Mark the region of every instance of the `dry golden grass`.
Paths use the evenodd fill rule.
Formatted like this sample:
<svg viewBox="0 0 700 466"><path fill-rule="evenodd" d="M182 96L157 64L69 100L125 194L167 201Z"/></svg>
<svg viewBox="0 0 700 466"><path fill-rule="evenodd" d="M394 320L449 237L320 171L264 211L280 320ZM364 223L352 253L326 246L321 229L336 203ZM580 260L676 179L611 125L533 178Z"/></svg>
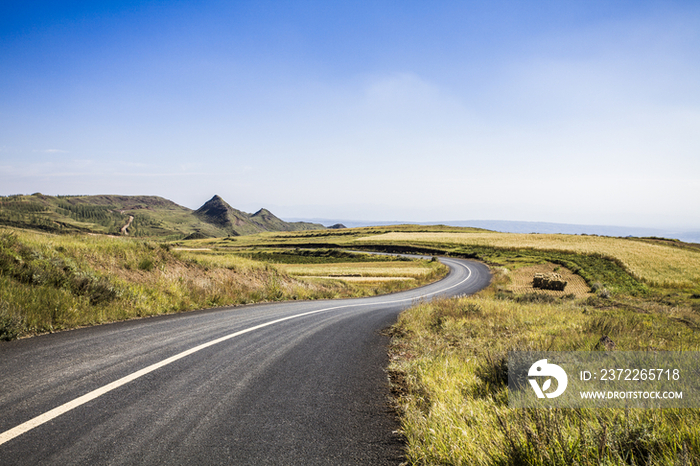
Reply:
<svg viewBox="0 0 700 466"><path fill-rule="evenodd" d="M302 277L306 276L313 277L335 277L344 279L361 278L373 278L414 279L430 273L432 269L421 262L393 261L389 262L357 262L322 264L277 264L274 266L290 275Z"/></svg>
<svg viewBox="0 0 700 466"><path fill-rule="evenodd" d="M694 409L536 409L522 410L508 408L507 370L503 367L510 350L589 351L594 349L602 334L609 335L621 351L680 350L696 351L700 345L697 331L676 317L673 307L650 313L620 308L612 312L604 301L599 308L585 300L554 300L550 302L522 302L494 297L487 291L468 298L444 299L421 303L403 312L392 329L389 373L401 422L401 431L406 439L406 465L524 465L543 466L576 464L582 466L618 465L697 465L700 457L700 410Z"/></svg>
<svg viewBox="0 0 700 466"><path fill-rule="evenodd" d="M339 277L339 276L317 275L310 275L302 277L304 278L338 279L349 282L359 282L368 283L396 281L404 281L415 280L415 278L411 277L390 276L384 277L371 277L345 276Z"/></svg>
<svg viewBox="0 0 700 466"><path fill-rule="evenodd" d="M201 308L291 299L324 299L363 296L392 292L422 284L424 280L438 280L446 271L433 265L417 268L427 273L408 280L375 278L355 284L339 280L321 280L290 276L273 265L220 251L196 249L174 251L166 244L121 237L90 235L57 235L0 228L0 340L100 323ZM400 269L385 272L385 276L410 273L411 262L403 262Z"/></svg>
<svg viewBox="0 0 700 466"><path fill-rule="evenodd" d="M518 294L531 293L536 293L545 294L557 297L574 294L577 297L586 297L592 294L584 279L580 276L563 267L550 263L546 263L527 267L523 267L508 273L510 280L510 284L505 288ZM555 272L561 275L567 283L564 291L538 289L533 287L533 277L535 273L550 273Z"/></svg>
<svg viewBox="0 0 700 466"><path fill-rule="evenodd" d="M632 276L652 286L683 288L697 286L700 282L700 251L622 238L549 234L534 234L486 233L394 232L366 237L357 240L367 243L375 242L394 243L464 245L483 246L510 249L534 249L571 252L581 254L605 256L619 261Z"/></svg>

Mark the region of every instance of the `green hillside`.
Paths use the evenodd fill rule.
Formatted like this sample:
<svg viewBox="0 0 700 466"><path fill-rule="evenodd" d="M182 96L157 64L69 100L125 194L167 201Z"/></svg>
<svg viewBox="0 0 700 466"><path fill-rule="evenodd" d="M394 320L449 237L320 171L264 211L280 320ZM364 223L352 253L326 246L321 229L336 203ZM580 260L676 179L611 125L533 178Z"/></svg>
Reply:
<svg viewBox="0 0 700 466"><path fill-rule="evenodd" d="M270 231L290 231L323 229L323 225L303 222L286 222L280 219L266 209L262 209L251 215L233 208L219 196L216 195L193 213L198 219L224 231L229 236L247 235Z"/></svg>
<svg viewBox="0 0 700 466"><path fill-rule="evenodd" d="M131 196L109 195L87 196L49 196L37 193L32 195L19 195L0 197L0 225L39 230L56 233L73 233L78 232L172 239L218 237L244 235L267 231L289 231L325 228L319 224L284 222L268 211L263 209L255 214L248 214L232 208L220 196L215 196L197 211L179 205L169 200L155 196Z"/></svg>

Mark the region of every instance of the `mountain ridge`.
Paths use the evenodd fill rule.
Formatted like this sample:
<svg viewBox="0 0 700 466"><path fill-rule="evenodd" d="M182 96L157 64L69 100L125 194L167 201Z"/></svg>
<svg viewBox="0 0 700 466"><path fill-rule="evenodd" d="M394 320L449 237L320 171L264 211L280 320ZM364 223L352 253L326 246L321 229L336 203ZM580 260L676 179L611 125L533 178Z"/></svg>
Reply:
<svg viewBox="0 0 700 466"><path fill-rule="evenodd" d="M56 233L91 233L174 239L237 236L269 231L291 231L315 229L325 229L324 225L308 222L285 222L263 207L252 215L233 208L217 194L196 211L159 196L94 195L76 196L52 196L36 193L31 195L0 196L0 225L46 231Z"/></svg>
<svg viewBox="0 0 700 466"><path fill-rule="evenodd" d="M294 231L325 228L321 225L307 222L285 222L263 207L252 215L231 207L221 196L215 195L193 213L204 222L217 225L227 231L234 236L252 234L268 231Z"/></svg>

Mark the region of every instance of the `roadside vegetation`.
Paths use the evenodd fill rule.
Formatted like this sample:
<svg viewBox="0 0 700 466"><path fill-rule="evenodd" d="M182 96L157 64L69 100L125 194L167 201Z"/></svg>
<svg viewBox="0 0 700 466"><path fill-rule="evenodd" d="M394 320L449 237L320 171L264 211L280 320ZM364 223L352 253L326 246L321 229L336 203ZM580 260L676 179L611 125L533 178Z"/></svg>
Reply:
<svg viewBox="0 0 700 466"><path fill-rule="evenodd" d="M580 235L510 235L479 230L405 225L329 231L275 233L226 240L231 247L252 248L346 249L417 253L472 258L489 263L495 275L491 286L475 296L424 302L404 312L391 330L389 375L406 442L406 461L412 465L700 465L700 409L633 410L607 409L561 409L541 410L508 408L507 357L508 350L629 351L681 350L700 351L700 252L696 245L655 238L614 238ZM531 285L534 273L558 273L569 282L563 291L538 290Z"/></svg>
<svg viewBox="0 0 700 466"><path fill-rule="evenodd" d="M608 351L700 351L700 296L695 271L697 253L690 247L671 245L660 251L658 242L607 238L574 237L549 239L546 245L503 241L499 248L478 238L464 251L490 263L494 272L492 286L474 296L439 300L420 304L404 312L392 330L389 373L405 437L408 465L700 465L700 409L633 410L611 409L512 409L508 408L507 351L516 350L577 351L606 351L602 336L608 337ZM555 271L569 278L571 285L563 291L545 291L531 288L532 276L538 271ZM630 250L659 262L666 275L647 276L645 268L635 277L628 273ZM571 253L590 240L607 247L595 254ZM675 271L663 266L678 254L683 255ZM443 236L438 243L420 242L423 247L443 248L446 240ZM571 281L574 270L581 281ZM517 244L529 245L532 249L518 248Z"/></svg>
<svg viewBox="0 0 700 466"><path fill-rule="evenodd" d="M405 312L391 329L389 373L404 434L409 465L700 465L700 409L633 410L599 409L508 409L507 356L508 350L629 351L681 350L700 351L700 248L673 240L561 235L512 235L453 227L400 226L270 233L168 242L99 235L59 235L8 228L0 229L0 340L117 320L200 308L265 301L363 296L400 290L436 280L446 273L445 267L432 260L416 261L350 252L360 250L465 257L485 261L493 270L492 286L474 296L423 302ZM534 273L556 273L569 283L563 291L533 289Z"/></svg>
<svg viewBox="0 0 700 466"><path fill-rule="evenodd" d="M357 282L342 279L358 273L353 267L367 268L366 263L400 264L404 267L414 262L390 261L367 255L345 254L344 275L305 278L303 273L286 272L282 266L249 258L256 254L240 250L188 247L162 242L112 236L77 234L61 235L0 227L0 340L11 340L19 337L115 321L197 309L259 302L301 299L326 299L375 295L410 288L438 279L446 274L447 269L437 262L423 261L413 264L411 277L404 277L398 267L383 277ZM315 259L321 261L325 253L321 252ZM294 260L294 253L283 255ZM313 257L305 253L299 257Z"/></svg>
<svg viewBox="0 0 700 466"><path fill-rule="evenodd" d="M685 288L697 286L700 281L700 249L685 247L679 242L656 242L634 239L576 235L532 234L511 234L490 232L472 233L432 232L392 232L384 234L364 237L361 241L368 243L395 244L454 246L467 246L499 249L509 251L528 249L544 251L570 252L575 254L600 257L617 262L634 278L651 286L670 288Z"/></svg>

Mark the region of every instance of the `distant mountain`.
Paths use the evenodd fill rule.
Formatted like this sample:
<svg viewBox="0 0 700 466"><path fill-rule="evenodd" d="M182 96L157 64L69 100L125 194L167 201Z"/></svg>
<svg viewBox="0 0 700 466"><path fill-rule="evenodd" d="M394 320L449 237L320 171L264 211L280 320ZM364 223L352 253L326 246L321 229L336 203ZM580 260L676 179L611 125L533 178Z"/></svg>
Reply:
<svg viewBox="0 0 700 466"><path fill-rule="evenodd" d="M246 235L269 231L290 231L323 229L323 225L305 222L296 222L292 223L283 221L266 209L261 209L252 215L233 208L219 196L216 195L193 213L201 220L214 225L232 235Z"/></svg>
<svg viewBox="0 0 700 466"><path fill-rule="evenodd" d="M217 195L195 211L161 197L153 196L132 196L110 195L86 196L48 196L37 193L32 195L20 195L0 197L0 225L4 225L55 232L85 232L101 234L123 234L133 236L170 239L216 237L251 234L266 231L285 231L323 229L323 225L304 222L284 222L265 209L249 214L234 209Z"/></svg>

